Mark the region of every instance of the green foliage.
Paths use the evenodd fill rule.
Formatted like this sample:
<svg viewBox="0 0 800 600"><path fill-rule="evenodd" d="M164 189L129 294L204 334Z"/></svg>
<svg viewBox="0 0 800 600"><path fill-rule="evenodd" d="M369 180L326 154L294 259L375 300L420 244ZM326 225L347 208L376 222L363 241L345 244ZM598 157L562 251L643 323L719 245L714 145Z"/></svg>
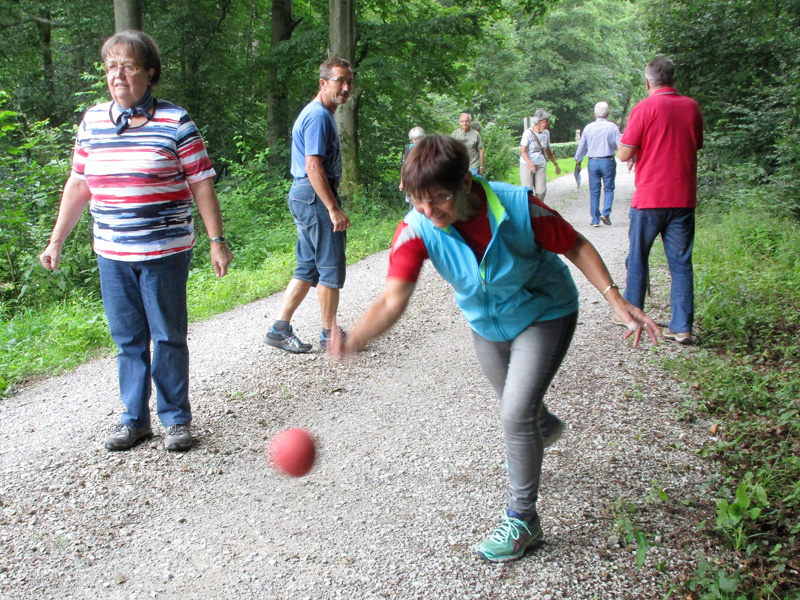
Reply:
<svg viewBox="0 0 800 600"><path fill-rule="evenodd" d="M640 4L623 0L564 0L549 11L541 25L519 37L519 48L525 64L525 92L523 96L527 109L523 116L542 106L555 116L550 125L554 141L573 141L575 129L581 129L593 119L593 105L600 100L608 101L611 110L610 118L622 124L633 104L645 93L642 71L648 59L645 53L644 24L640 15Z"/></svg>
<svg viewBox="0 0 800 600"><path fill-rule="evenodd" d="M76 289L96 279L89 246L90 232L87 221L77 228L76 233L65 247L66 258L56 278L46 277L38 264L38 254L46 246L55 218L63 184L69 171L69 157L74 133L71 127L51 127L46 121L29 123L17 112L2 109L0 116L0 310L4 314L22 305L36 306L67 298ZM0 110L8 99L8 95L0 91Z"/></svg>
<svg viewBox="0 0 800 600"><path fill-rule="evenodd" d="M736 594L740 584L740 579L737 573L730 574L726 569L718 567L716 564L701 557L698 561L697 571L687 584L688 589L699 594L698 600L746 600L747 596Z"/></svg>
<svg viewBox="0 0 800 600"><path fill-rule="evenodd" d="M551 144L551 148L557 159L574 159L578 144L577 142L565 142L561 143L555 143Z"/></svg>
<svg viewBox="0 0 800 600"><path fill-rule="evenodd" d="M484 143L485 159L485 176L489 179L496 180L515 168L518 173L519 153L519 147L516 133L510 129L494 123L488 123L482 128L481 135Z"/></svg>
<svg viewBox="0 0 800 600"><path fill-rule="evenodd" d="M798 211L798 176L800 172L800 155L797 129L800 122L800 71L796 58L800 52L800 4L794 0L771 0L767 3L694 0L657 0L648 4L647 11L652 40L659 51L676 61L679 86L682 92L698 99L703 110L707 128L723 143L714 145L715 163L719 165L742 162L757 165L760 182L771 181L787 192L776 198L788 209Z"/></svg>
<svg viewBox="0 0 800 600"><path fill-rule="evenodd" d="M13 386L32 377L57 373L74 367L112 346L101 302L96 295L75 295L68 299L54 303L43 309L27 309L18 311L9 318L4 318L0 330L0 397L13 390Z"/></svg>
<svg viewBox="0 0 800 600"><path fill-rule="evenodd" d="M747 164L701 171L701 196L694 256L697 316L703 348L689 357L674 359L667 364L697 390L695 406L721 422L718 440L700 452L721 464L722 480L711 487L718 513L712 529L726 542L729 555L700 560L698 569L686 585L701 598L797 598L795 577L790 574L793 557L800 553L797 536L800 519L800 405L800 350L797 343L800 318L800 229L781 200L784 189L775 185L758 185L755 165Z"/></svg>
<svg viewBox="0 0 800 600"><path fill-rule="evenodd" d="M609 508L615 520L615 528L625 542L631 544L635 544L637 549L637 568L641 569L645 562L647 552L650 548L650 544L647 533L641 529L636 522L637 508L634 503L624 501L619 497Z"/></svg>

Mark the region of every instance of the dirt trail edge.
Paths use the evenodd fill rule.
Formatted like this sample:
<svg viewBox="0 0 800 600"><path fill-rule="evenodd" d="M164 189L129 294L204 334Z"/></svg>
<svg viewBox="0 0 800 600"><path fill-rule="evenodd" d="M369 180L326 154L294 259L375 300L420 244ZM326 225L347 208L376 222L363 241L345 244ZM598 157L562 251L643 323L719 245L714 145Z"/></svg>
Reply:
<svg viewBox="0 0 800 600"><path fill-rule="evenodd" d="M611 324L609 306L578 273L582 312L572 348L548 395L548 405L568 423L564 437L546 452L539 508L546 542L522 560L504 565L483 563L473 548L496 526L505 498L506 474L497 403L475 360L468 331L447 285L426 266L408 312L395 329L350 363L335 364L318 352L293 356L265 346L261 340L280 303L281 293L190 327L191 388L196 446L185 455L164 452L161 424L154 423L155 438L127 452L109 453L102 447L107 430L120 414L114 357L93 361L68 374L43 381L0 403L0 599L210 599L439 598L454 599L659 598L669 577L685 570L701 541L693 533L699 510L678 501L698 499L712 469L694 453L709 438L708 423L681 419L685 391L659 367L662 356L693 350L664 343L656 350L645 340L637 351L621 341L623 330ZM577 191L571 175L552 182L546 199L598 247L617 282L624 284L628 210L634 177L619 165L612 227L589 228L587 185ZM266 466L264 443L280 429L305 426L316 434L321 455L311 475L301 479L283 478ZM382 289L388 258L384 251L349 268L339 319L347 329ZM317 344L320 317L313 292L296 315L295 329L301 339ZM626 526L645 532L650 544L643 569L636 569L637 543L625 539ZM664 297L664 277L654 277L654 294ZM667 312L656 302L651 314L663 324Z"/></svg>

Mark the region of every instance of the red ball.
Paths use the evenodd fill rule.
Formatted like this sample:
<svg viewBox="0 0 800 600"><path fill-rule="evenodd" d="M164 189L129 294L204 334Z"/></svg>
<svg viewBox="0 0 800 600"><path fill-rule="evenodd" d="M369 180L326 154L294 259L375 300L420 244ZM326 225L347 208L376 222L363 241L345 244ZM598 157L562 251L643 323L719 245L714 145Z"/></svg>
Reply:
<svg viewBox="0 0 800 600"><path fill-rule="evenodd" d="M267 447L267 457L273 468L291 476L298 477L306 475L311 469L315 461L316 451L314 440L310 433L302 428L290 428L274 436Z"/></svg>

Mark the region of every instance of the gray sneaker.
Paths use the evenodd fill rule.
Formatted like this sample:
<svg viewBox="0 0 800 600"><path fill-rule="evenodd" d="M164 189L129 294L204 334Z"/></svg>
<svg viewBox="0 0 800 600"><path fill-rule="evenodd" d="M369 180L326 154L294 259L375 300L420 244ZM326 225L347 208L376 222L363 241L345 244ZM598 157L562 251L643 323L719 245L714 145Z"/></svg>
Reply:
<svg viewBox="0 0 800 600"><path fill-rule="evenodd" d="M613 225L612 224L610 217L605 215L600 215L600 219L604 225L609 226Z"/></svg>
<svg viewBox="0 0 800 600"><path fill-rule="evenodd" d="M295 336L291 327L286 331L279 331L271 326L264 339L265 343L273 347L286 351L294 353L307 353L312 349L312 345L302 342Z"/></svg>
<svg viewBox="0 0 800 600"><path fill-rule="evenodd" d="M184 451L191 448L193 441L190 431L189 425L182 424L168 426L165 431L164 446L167 451Z"/></svg>
<svg viewBox="0 0 800 600"><path fill-rule="evenodd" d="M120 451L130 449L140 441L152 437L152 431L150 427L140 428L131 428L121 423L117 423L111 427L110 432L105 441L105 448L111 451Z"/></svg>

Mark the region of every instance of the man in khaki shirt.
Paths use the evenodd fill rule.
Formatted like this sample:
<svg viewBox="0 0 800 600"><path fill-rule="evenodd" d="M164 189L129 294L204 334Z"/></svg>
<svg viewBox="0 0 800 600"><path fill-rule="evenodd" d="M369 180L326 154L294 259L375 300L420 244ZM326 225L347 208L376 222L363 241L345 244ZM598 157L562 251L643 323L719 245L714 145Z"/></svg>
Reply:
<svg viewBox="0 0 800 600"><path fill-rule="evenodd" d="M484 148L482 139L479 132L471 128L472 118L470 113L463 112L460 116L459 123L460 129L455 130L450 136L466 145L470 159L469 170L474 175L484 175Z"/></svg>

